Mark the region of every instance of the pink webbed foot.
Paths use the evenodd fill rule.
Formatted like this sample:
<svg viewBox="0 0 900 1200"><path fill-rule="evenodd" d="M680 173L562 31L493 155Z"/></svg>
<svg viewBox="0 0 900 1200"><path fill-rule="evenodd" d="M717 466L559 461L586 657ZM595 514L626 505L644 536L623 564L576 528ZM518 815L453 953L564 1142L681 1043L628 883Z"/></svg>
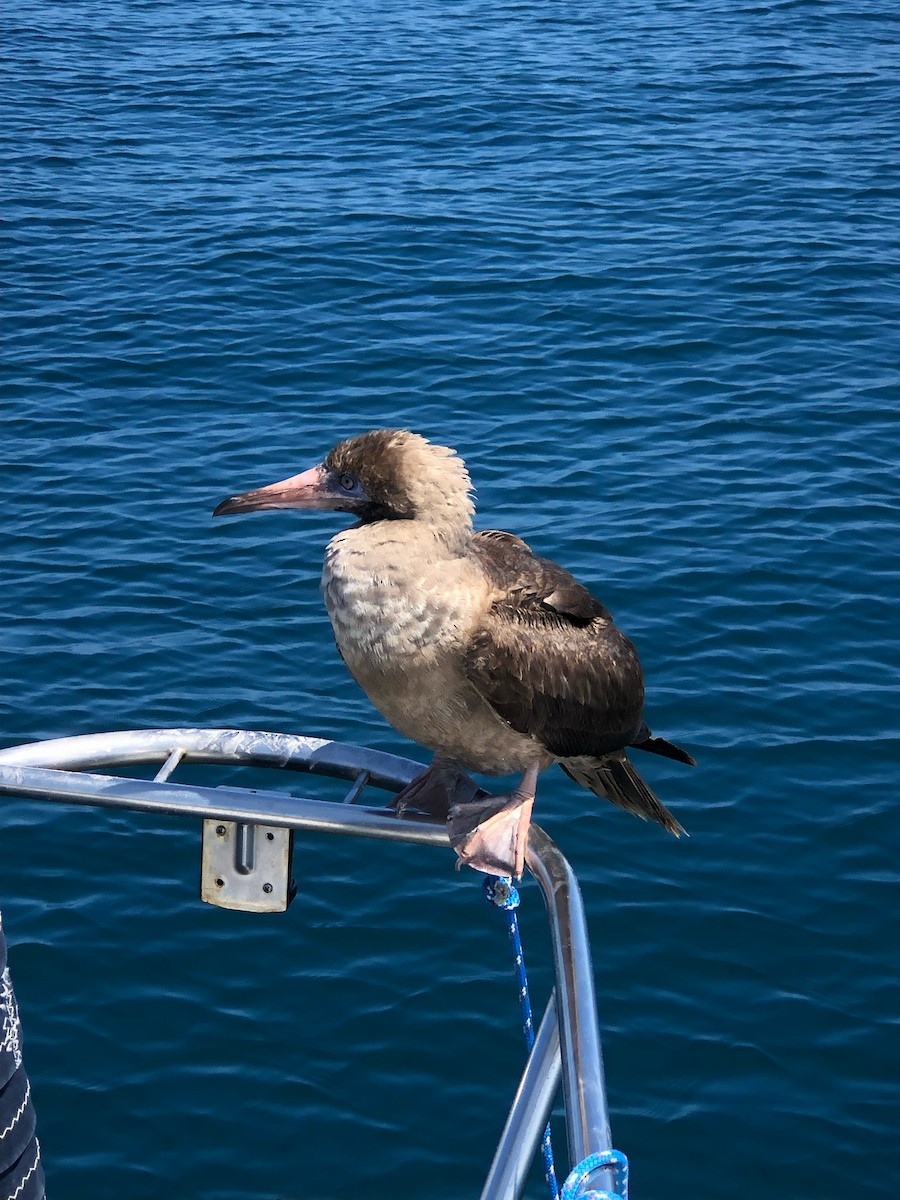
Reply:
<svg viewBox="0 0 900 1200"><path fill-rule="evenodd" d="M451 845L458 854L457 869L464 864L488 874L508 875L520 878L524 869L538 767L528 768L519 785L513 792L467 803L457 803L452 806L448 818L448 832Z"/></svg>

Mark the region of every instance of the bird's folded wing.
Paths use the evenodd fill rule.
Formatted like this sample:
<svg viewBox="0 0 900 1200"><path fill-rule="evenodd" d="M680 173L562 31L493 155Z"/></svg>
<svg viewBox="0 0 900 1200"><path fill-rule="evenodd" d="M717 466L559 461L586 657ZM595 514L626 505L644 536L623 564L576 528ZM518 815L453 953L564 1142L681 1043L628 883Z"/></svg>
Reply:
<svg viewBox="0 0 900 1200"><path fill-rule="evenodd" d="M520 733L531 735L556 757L597 756L624 747L640 727L643 702L642 674L634 647L616 627L602 604L563 568L534 555L522 540L493 530L475 537L475 550L494 585L494 601L470 639L464 664L469 680L505 721Z"/></svg>

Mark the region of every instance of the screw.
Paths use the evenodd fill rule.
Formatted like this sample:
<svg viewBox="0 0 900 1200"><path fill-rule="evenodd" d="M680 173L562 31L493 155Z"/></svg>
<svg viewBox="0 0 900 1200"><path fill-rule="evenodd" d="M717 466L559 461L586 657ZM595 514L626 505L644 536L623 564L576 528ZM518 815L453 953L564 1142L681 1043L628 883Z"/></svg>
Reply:
<svg viewBox="0 0 900 1200"><path fill-rule="evenodd" d="M216 834L221 837L225 836L226 832L226 827L223 825L218 825L216 828Z"/></svg>
<svg viewBox="0 0 900 1200"><path fill-rule="evenodd" d="M269 842L274 840L274 833L270 832L266 832L266 838Z"/></svg>
<svg viewBox="0 0 900 1200"><path fill-rule="evenodd" d="M224 880L221 878L217 878L215 881L216 886L220 888L224 886Z"/></svg>
<svg viewBox="0 0 900 1200"><path fill-rule="evenodd" d="M263 886L263 893L270 894L273 890L273 885L270 883L265 883Z"/></svg>

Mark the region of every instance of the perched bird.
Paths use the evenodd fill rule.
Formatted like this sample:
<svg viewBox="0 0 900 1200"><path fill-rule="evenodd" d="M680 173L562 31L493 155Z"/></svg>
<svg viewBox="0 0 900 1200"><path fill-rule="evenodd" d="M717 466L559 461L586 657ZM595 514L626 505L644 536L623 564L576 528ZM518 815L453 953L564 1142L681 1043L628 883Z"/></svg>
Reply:
<svg viewBox="0 0 900 1200"><path fill-rule="evenodd" d="M406 430L383 428L339 442L319 465L286 480L224 499L213 512L217 516L275 509L319 509L352 514L358 521L328 542L321 585L340 655L373 704L397 730L435 753L431 766L396 797L399 811L410 806L449 816L449 833L461 861L490 873L521 875L538 772L555 762L582 787L678 835L683 829L641 778L625 753L632 747L694 765L690 754L650 732L643 719L643 673L633 644L619 631L606 607L562 567L533 553L522 539L500 530L473 530L472 482L456 452ZM521 772L522 780L512 793L484 799L462 770L497 775Z"/></svg>

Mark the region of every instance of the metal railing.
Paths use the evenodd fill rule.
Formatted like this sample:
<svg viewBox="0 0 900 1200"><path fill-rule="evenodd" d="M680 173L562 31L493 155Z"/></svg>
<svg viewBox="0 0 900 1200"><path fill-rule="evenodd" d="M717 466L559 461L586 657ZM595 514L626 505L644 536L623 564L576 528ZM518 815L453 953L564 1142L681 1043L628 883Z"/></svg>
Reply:
<svg viewBox="0 0 900 1200"><path fill-rule="evenodd" d="M417 762L351 745L309 737L237 730L178 728L86 735L24 745L0 751L0 793L32 799L202 818L212 840L236 829L235 887L241 887L241 876L259 886L252 837L253 831L298 830L443 846L449 845L444 825L358 804L369 785L395 792L423 770ZM575 873L557 847L540 827L532 825L526 865L539 884L547 906L555 966L555 991L550 997L481 1194L481 1200L513 1200L520 1197L562 1078L569 1153L573 1166L592 1154L612 1149L589 944L583 905ZM172 782L171 775L181 762L288 769L352 781L342 803L229 786L205 787ZM161 762L153 780L107 775L94 769ZM585 1186L614 1191L610 1169L599 1168ZM227 891L228 882L214 866L213 890Z"/></svg>

